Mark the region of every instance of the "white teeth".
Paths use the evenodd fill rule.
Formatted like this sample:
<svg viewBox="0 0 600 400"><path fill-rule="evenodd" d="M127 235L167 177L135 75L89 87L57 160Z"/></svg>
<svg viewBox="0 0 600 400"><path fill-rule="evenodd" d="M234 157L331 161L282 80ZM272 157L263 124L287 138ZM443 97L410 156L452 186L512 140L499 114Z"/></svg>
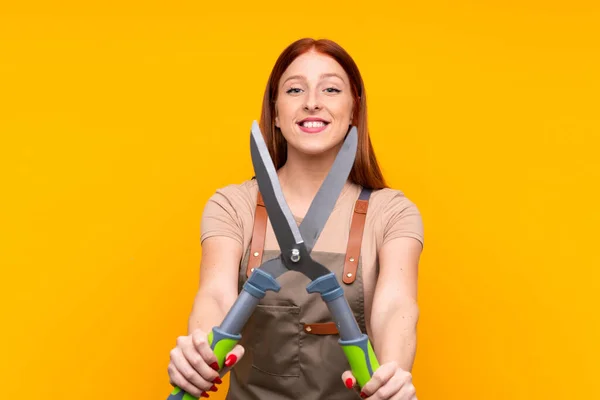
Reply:
<svg viewBox="0 0 600 400"><path fill-rule="evenodd" d="M325 123L320 121L309 121L305 122L301 125L307 128L316 128L325 126Z"/></svg>

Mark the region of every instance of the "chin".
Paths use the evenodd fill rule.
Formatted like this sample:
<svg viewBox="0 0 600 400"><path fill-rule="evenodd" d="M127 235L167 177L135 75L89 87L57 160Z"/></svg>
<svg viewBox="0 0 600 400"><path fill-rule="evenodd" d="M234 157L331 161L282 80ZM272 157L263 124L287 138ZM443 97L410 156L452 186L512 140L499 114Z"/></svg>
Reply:
<svg viewBox="0 0 600 400"><path fill-rule="evenodd" d="M337 145L330 143L292 143L292 147L298 152L305 155L318 156L329 152L333 150Z"/></svg>

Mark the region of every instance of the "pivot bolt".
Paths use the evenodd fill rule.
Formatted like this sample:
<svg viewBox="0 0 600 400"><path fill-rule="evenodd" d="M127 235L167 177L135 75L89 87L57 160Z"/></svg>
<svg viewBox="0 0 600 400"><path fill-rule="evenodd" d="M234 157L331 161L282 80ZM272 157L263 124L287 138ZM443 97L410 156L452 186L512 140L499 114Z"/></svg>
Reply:
<svg viewBox="0 0 600 400"><path fill-rule="evenodd" d="M292 249L291 261L295 263L299 261L300 259L300 253L298 249Z"/></svg>

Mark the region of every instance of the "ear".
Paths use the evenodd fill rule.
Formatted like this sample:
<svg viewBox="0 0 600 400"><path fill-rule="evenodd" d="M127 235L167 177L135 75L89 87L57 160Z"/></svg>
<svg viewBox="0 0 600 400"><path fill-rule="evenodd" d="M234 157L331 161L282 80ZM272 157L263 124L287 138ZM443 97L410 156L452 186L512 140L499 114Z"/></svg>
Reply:
<svg viewBox="0 0 600 400"><path fill-rule="evenodd" d="M275 126L279 128L280 127L279 124L279 120L278 116L276 116L275 121Z"/></svg>

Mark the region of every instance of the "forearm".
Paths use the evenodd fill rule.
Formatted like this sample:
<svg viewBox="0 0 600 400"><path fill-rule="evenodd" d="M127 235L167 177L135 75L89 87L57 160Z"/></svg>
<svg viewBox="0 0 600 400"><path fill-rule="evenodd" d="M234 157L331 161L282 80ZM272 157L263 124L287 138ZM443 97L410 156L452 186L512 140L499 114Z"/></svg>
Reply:
<svg viewBox="0 0 600 400"><path fill-rule="evenodd" d="M374 349L380 364L396 361L399 367L406 371L411 372L416 353L417 335L417 324L419 316L418 308L416 304L412 303L396 307L390 307L386 310L380 313L376 313L371 323Z"/></svg>
<svg viewBox="0 0 600 400"><path fill-rule="evenodd" d="M207 333L211 331L213 327L220 325L229 309L224 300L216 297L209 293L199 291L195 298L192 310L188 322L188 333L189 333L198 328Z"/></svg>

